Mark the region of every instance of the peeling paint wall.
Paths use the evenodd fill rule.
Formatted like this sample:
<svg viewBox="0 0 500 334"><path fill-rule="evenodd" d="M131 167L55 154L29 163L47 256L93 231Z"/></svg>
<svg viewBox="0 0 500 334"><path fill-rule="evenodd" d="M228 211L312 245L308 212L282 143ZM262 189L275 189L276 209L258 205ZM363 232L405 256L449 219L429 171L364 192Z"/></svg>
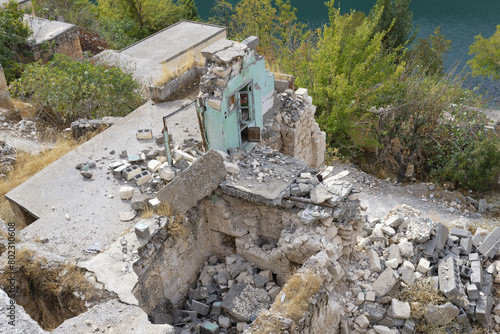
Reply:
<svg viewBox="0 0 500 334"><path fill-rule="evenodd" d="M198 111L202 114L208 147L225 151L229 148L240 148L244 143L240 134L239 110L237 104L233 109L231 105L231 98L245 86L251 84L249 93L254 114L250 123L246 126L262 128L263 124L263 115L273 106L274 98L274 75L265 69L265 60L245 44L226 40L222 40L201 51L207 60L206 64L207 72L201 79L198 103Z"/></svg>

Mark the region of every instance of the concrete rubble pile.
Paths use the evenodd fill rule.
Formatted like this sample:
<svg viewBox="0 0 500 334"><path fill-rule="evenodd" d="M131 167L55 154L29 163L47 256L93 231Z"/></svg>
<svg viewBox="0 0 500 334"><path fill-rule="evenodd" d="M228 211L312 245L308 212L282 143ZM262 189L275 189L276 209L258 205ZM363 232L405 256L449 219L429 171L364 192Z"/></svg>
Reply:
<svg viewBox="0 0 500 334"><path fill-rule="evenodd" d="M148 146L142 151L133 153L125 151L120 152L110 151L110 156L102 158L107 160L112 159L108 166L108 173L114 177L116 182L120 182L124 186L119 190L119 195L122 200L130 200L132 211L142 211L148 208L152 209L161 203L154 196L158 190L170 182L184 170L190 166L203 155L201 142L195 139L185 140L181 147L177 147L172 150L172 164L169 164L167 160L163 135L153 136L151 129L140 129L137 133L137 139L142 140L154 139L156 146ZM93 168L99 168L96 163L101 161L101 159L96 159L77 163L75 167L81 174L85 178L91 179L94 177ZM114 155L120 156L118 160L113 160Z"/></svg>
<svg viewBox="0 0 500 334"><path fill-rule="evenodd" d="M236 255L227 256L221 263L215 255L209 258L202 269L196 282L189 291L187 300L178 308L174 308L168 299L163 299L149 315L149 319L156 324L167 323L176 327L176 332L183 334L196 332L205 334L222 333L242 333L257 316L262 311L268 309L281 289L276 283L270 270L260 270L240 256Z"/></svg>
<svg viewBox="0 0 500 334"><path fill-rule="evenodd" d="M351 302L346 304L346 311L350 318L344 324L344 328L351 328L360 333L417 333L415 321L417 309L423 306L410 300L404 302L398 293L408 287L431 287L444 296L445 301L435 305L431 303L423 307L424 311L423 318L416 320L432 327L465 332L472 330L472 326L475 321L485 327L500 329L500 306L493 310L495 317L491 316L493 302L492 291L494 282L500 282L500 262L494 259L500 247L500 226L490 232L480 228L473 236L466 226L458 226L449 228L441 223L419 217L421 212L405 205L394 208L385 219L367 221L357 245L361 259L359 266L365 269L354 269L346 275L351 285Z"/></svg>

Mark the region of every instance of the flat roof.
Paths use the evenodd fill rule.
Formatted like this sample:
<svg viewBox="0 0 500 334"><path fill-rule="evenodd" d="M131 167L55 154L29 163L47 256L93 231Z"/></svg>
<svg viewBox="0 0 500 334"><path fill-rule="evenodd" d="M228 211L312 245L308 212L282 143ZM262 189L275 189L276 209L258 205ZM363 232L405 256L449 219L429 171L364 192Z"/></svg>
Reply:
<svg viewBox="0 0 500 334"><path fill-rule="evenodd" d="M99 242L104 250L118 238L122 232L134 226L134 222L124 222L120 220L119 213L131 210L130 201L121 201L119 191L122 186L133 184L122 179L117 179L108 169L109 164L115 161L126 160L119 157L122 151L126 150L128 154L137 154L144 150L164 148L164 145L157 145L154 139L146 140L136 140L137 129L152 129L154 136L163 132L163 117L176 111L190 101L181 101L158 103L148 102L109 128L59 159L8 193L6 197L23 208L39 219L19 232L29 238L49 239L46 245L51 251L64 257L83 260L93 257L84 250ZM191 138L201 140L195 108L193 105L168 119L169 132L174 137L174 145L180 144L184 139ZM92 179L85 179L75 167L79 163L84 163L90 160L95 161L98 166L89 170L95 175ZM140 199L138 189L133 199Z"/></svg>
<svg viewBox="0 0 500 334"><path fill-rule="evenodd" d="M224 38L226 29L225 27L203 23L183 20L160 31L119 51L107 50L96 56L104 61L113 63L123 68L131 69L136 79L145 84L152 84L157 77L161 76L163 70L161 64L167 62L208 41L220 35L220 38Z"/></svg>
<svg viewBox="0 0 500 334"><path fill-rule="evenodd" d="M76 26L65 22L55 21L49 20L25 14L24 17L24 22L27 23L32 31L32 35L30 36L29 40L34 42L37 45L50 40L74 28Z"/></svg>

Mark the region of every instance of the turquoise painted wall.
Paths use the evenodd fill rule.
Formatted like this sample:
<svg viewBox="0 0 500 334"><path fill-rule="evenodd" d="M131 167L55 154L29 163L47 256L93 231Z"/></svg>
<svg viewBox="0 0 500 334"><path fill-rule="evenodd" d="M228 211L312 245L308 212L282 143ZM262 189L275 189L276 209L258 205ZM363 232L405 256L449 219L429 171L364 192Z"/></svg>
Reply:
<svg viewBox="0 0 500 334"><path fill-rule="evenodd" d="M262 104L265 96L274 90L274 77L265 67L265 62L264 58L258 59L254 55L244 60L241 73L229 80L226 87L223 92L221 107L220 111L206 105L206 109L204 112L204 124L207 137L207 143L209 148L225 151L229 148L241 148L241 142L237 110L230 113L229 108L229 97L235 94L248 83L252 82L253 101L254 109L254 121L248 125L263 128L263 119Z"/></svg>

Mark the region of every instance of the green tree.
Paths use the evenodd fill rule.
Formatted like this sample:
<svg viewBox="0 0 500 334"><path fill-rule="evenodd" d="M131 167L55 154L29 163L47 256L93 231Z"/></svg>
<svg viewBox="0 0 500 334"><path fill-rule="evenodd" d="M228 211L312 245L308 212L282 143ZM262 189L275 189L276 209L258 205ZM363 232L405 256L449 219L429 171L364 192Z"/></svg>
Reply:
<svg viewBox="0 0 500 334"><path fill-rule="evenodd" d="M469 54L474 56L468 63L472 70L472 74L475 76L483 75L495 79L500 79L500 25L498 25L494 34L490 38L486 39L480 35L476 36L474 42L470 47Z"/></svg>
<svg viewBox="0 0 500 334"><path fill-rule="evenodd" d="M412 22L413 14L410 8L411 0L377 0L376 4L372 10L372 14L376 12L378 7L383 9L375 31L380 32L385 31L386 33L383 41L386 48L394 49L411 44L416 36L416 30L415 30Z"/></svg>
<svg viewBox="0 0 500 334"><path fill-rule="evenodd" d="M199 20L199 16L197 10L196 4L195 4L194 0L180 0L180 2L179 3L182 9L182 18L194 21L198 21Z"/></svg>
<svg viewBox="0 0 500 334"><path fill-rule="evenodd" d="M33 7L37 16L52 20L60 20L77 25L81 27L88 28L92 27L98 18L97 8L96 5L89 0L33 0Z"/></svg>
<svg viewBox="0 0 500 334"><path fill-rule="evenodd" d="M11 0L0 10L0 62L4 69L7 81L10 82L20 75L24 64L32 60L32 53L27 44L27 41L30 34L30 29L23 21L24 11L20 9L17 1Z"/></svg>
<svg viewBox="0 0 500 334"><path fill-rule="evenodd" d="M447 39L441 32L440 27L437 27L433 34L424 39L419 39L407 54L408 61L416 66L411 67L415 69L417 65L419 70L428 74L435 75L443 74L444 68L444 59L447 53L451 48L451 40Z"/></svg>
<svg viewBox="0 0 500 334"><path fill-rule="evenodd" d="M138 34L143 38L168 26L180 20L182 15L181 7L172 0L100 0L98 6L100 16L122 19L128 18L138 23L139 30L133 34Z"/></svg>
<svg viewBox="0 0 500 334"><path fill-rule="evenodd" d="M124 73L118 68L101 65L95 65L86 60L78 62L72 61L67 56L56 54L51 62L44 64L39 62L28 65L21 78L13 82L10 87L11 95L30 102L37 108L39 120L44 120L55 126L66 127L73 121L79 118L100 118L104 116L123 116L134 110L143 102L139 92L139 85L133 79L131 74Z"/></svg>
<svg viewBox="0 0 500 334"><path fill-rule="evenodd" d="M370 140L365 134L364 124L370 107L378 104L388 89L392 87L404 70L404 66L396 64L397 53L384 50L383 45L384 32L375 32L378 22L382 13L380 8L360 22L358 17L353 13L341 16L339 8L335 8L333 1L328 2L330 22L320 33L318 44L307 65L301 67L310 68L310 75L298 78L297 83L302 86L309 88L318 108L318 122L327 133L327 137L330 143L338 147L359 146L366 145Z"/></svg>
<svg viewBox="0 0 500 334"><path fill-rule="evenodd" d="M219 25L227 27L227 34L229 38L233 38L234 34L233 28L234 28L233 20L232 19L235 13L235 9L233 4L225 0L215 0L215 5L209 10L212 15L209 19L210 23Z"/></svg>

